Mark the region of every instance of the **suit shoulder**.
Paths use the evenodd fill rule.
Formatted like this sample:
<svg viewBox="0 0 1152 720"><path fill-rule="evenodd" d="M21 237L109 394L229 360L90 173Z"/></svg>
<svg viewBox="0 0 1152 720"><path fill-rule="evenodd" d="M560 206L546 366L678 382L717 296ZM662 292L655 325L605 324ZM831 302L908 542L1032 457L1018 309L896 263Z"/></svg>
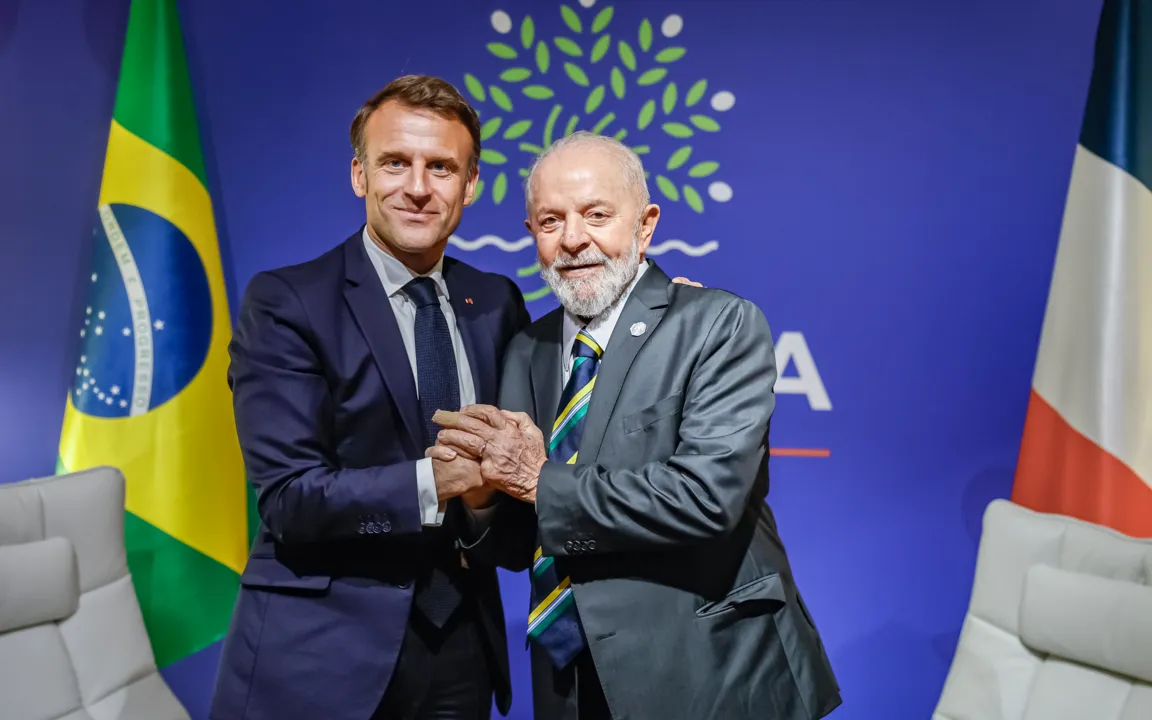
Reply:
<svg viewBox="0 0 1152 720"><path fill-rule="evenodd" d="M733 332L770 341L771 331L766 315L756 303L733 292L717 288L697 288L692 286L673 284L670 294L670 311L677 310L689 322L699 327L709 329L707 334L711 336L720 333L725 336Z"/></svg>
<svg viewBox="0 0 1152 720"><path fill-rule="evenodd" d="M257 273L249 280L248 289L266 289L271 285L284 285L297 289L303 288L318 282L329 282L332 277L339 277L343 271L344 262L342 244L328 250L319 256L306 261L264 270Z"/></svg>

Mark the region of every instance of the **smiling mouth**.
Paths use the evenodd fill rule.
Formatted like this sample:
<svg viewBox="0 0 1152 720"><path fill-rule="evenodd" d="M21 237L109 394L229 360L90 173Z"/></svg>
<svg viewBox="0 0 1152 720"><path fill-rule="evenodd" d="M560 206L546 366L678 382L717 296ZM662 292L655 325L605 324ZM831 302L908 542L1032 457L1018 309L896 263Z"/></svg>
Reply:
<svg viewBox="0 0 1152 720"><path fill-rule="evenodd" d="M426 211L415 211L402 208L398 208L396 211L405 218L420 221L427 220L434 216L437 213Z"/></svg>
<svg viewBox="0 0 1152 720"><path fill-rule="evenodd" d="M560 268L559 273L567 277L584 277L597 271L602 267L602 263L591 263L593 264L570 265Z"/></svg>

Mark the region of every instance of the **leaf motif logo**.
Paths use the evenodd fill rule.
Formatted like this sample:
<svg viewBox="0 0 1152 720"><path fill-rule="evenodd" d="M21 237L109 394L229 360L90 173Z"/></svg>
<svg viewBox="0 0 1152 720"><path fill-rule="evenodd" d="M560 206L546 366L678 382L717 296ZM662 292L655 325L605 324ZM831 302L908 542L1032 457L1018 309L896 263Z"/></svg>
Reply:
<svg viewBox="0 0 1152 720"><path fill-rule="evenodd" d="M535 17L529 14L516 19L503 9L491 13L490 23L497 36L485 44L487 52L505 66L490 83L469 72L463 74L464 86L481 117L484 148L480 161L496 172L488 187L483 178L478 182L474 203L489 197L496 206L506 201L510 177L526 178L532 160L556 139L582 129L620 139L642 157L655 191L672 204L682 202L693 211L702 214L709 203L724 203L732 198L732 187L718 177L720 163L706 157L717 145L722 125L717 116L734 108L735 96L725 89L711 94L709 103L704 103L710 84L708 79L688 77L691 54L679 41L685 20L675 13L662 18L657 29L649 17L630 27L623 25L612 5L597 7L597 0L577 0ZM523 278L539 272L534 264L516 271ZM547 287L525 295L530 300L548 293ZM675 249L690 247L678 240ZM653 147L664 157L654 157Z"/></svg>

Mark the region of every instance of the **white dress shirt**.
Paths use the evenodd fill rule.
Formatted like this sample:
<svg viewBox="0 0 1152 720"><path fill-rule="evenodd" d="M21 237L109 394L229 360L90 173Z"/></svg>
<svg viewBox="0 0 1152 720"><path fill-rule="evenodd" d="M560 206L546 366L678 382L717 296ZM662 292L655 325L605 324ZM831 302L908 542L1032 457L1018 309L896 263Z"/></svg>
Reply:
<svg viewBox="0 0 1152 720"><path fill-rule="evenodd" d="M371 261L389 298L408 357L418 394L419 384L415 344L415 322L416 306L403 290L404 286L413 279L421 276L408 268L400 261L382 250L370 237L365 226L362 239ZM473 404L477 401L469 362L449 299L449 292L443 277L443 256L425 276L431 278L436 286L441 309L447 322L456 360L461 406ZM443 523L444 511L439 502L430 458L423 458L416 462L417 487L423 525L439 526Z"/></svg>

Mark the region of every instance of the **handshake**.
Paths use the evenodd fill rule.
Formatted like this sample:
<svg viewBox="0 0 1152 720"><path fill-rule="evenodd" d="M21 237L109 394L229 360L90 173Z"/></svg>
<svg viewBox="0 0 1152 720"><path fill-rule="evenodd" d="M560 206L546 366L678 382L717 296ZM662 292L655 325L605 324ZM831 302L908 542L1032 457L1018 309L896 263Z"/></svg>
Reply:
<svg viewBox="0 0 1152 720"><path fill-rule="evenodd" d="M492 503L496 491L502 491L515 498L531 503L535 503L537 482L541 468L548 459L543 434L526 414L500 410L492 406L476 404L464 407L458 412L438 410L431 419L442 428L435 445L427 449L425 456L432 459L433 473L440 503L459 495L471 508L482 508Z"/></svg>

